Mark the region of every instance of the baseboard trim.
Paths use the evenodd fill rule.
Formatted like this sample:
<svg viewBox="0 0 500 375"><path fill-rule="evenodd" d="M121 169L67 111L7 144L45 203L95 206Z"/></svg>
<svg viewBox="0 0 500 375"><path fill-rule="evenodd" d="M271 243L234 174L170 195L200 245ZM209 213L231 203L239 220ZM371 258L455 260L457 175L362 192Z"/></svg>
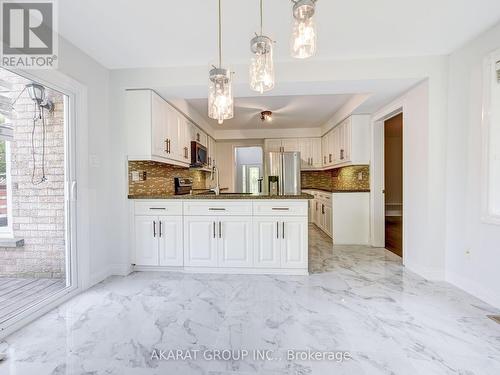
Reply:
<svg viewBox="0 0 500 375"><path fill-rule="evenodd" d="M446 277L446 281L470 294L491 305L496 308L500 308L500 295L489 289L468 278L465 278L453 272L447 272Z"/></svg>
<svg viewBox="0 0 500 375"><path fill-rule="evenodd" d="M176 272L196 274L204 273L205 274L226 274L269 275L296 275L300 276L309 275L308 269L288 269L266 268L236 268L200 267L185 267L181 266L177 267L157 266L140 266L138 265L133 267L134 271L166 272Z"/></svg>
<svg viewBox="0 0 500 375"><path fill-rule="evenodd" d="M130 274L133 270L132 266L128 264L111 264L109 268L110 271L109 275L124 276L126 276Z"/></svg>
<svg viewBox="0 0 500 375"><path fill-rule="evenodd" d="M422 267L418 265L411 265L405 264L405 267L409 270L424 278L425 279L433 281L445 281L445 275L443 270L437 268L423 267Z"/></svg>

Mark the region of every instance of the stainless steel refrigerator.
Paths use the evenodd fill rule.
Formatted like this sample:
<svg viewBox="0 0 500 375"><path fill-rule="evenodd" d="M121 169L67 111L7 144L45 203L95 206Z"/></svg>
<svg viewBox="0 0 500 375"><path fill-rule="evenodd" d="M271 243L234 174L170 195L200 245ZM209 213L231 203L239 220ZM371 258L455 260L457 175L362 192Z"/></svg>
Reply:
<svg viewBox="0 0 500 375"><path fill-rule="evenodd" d="M300 152L268 152L265 156L265 170L264 187L266 192L272 195L297 195L301 194L301 177L300 173L301 167L301 163Z"/></svg>

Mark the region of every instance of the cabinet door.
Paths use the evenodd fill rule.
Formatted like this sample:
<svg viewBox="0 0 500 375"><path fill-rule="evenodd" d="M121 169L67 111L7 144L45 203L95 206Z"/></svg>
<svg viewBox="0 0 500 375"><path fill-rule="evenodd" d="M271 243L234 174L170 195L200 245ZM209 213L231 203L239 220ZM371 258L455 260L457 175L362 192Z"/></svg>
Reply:
<svg viewBox="0 0 500 375"><path fill-rule="evenodd" d="M217 267L217 217L213 216L198 217L196 216L184 216L184 266L194 266Z"/></svg>
<svg viewBox="0 0 500 375"><path fill-rule="evenodd" d="M281 268L307 268L308 264L308 227L307 218L303 217L287 217L285 218L281 218L282 222L282 231L281 235L282 239L281 248Z"/></svg>
<svg viewBox="0 0 500 375"><path fill-rule="evenodd" d="M159 266L182 266L184 261L183 256L183 231L182 226L183 224L181 216L164 216L158 218L159 224L158 232L159 252Z"/></svg>
<svg viewBox="0 0 500 375"><path fill-rule="evenodd" d="M252 267L253 263L252 218L251 216L245 217L246 216L236 217L219 217L218 225L218 263L219 267Z"/></svg>
<svg viewBox="0 0 500 375"><path fill-rule="evenodd" d="M282 139L282 147L283 151L288 152L294 152L299 151L299 148L297 139Z"/></svg>
<svg viewBox="0 0 500 375"><path fill-rule="evenodd" d="M159 157L168 157L168 148L167 144L168 136L168 116L166 102L156 94L152 92L151 101L151 122L152 130L151 134L152 154Z"/></svg>
<svg viewBox="0 0 500 375"><path fill-rule="evenodd" d="M301 158L301 168L304 169L308 169L312 167L311 152L311 139L307 138L302 138L297 140L298 146L298 151L300 152Z"/></svg>
<svg viewBox="0 0 500 375"><path fill-rule="evenodd" d="M159 264L158 251L158 237L159 222L157 217L153 216L135 216L135 257L134 261L136 265L152 266L156 266Z"/></svg>
<svg viewBox="0 0 500 375"><path fill-rule="evenodd" d="M328 148L329 134L327 134L322 137L322 148L321 146L322 152L322 166L327 166L328 164Z"/></svg>
<svg viewBox="0 0 500 375"><path fill-rule="evenodd" d="M311 140L310 147L311 148L310 155L311 159L313 168L321 168L322 164L322 142L321 138L314 138Z"/></svg>
<svg viewBox="0 0 500 375"><path fill-rule="evenodd" d="M321 221L321 202L317 199L315 199L314 202L314 212L315 210L314 219L314 223L319 227L320 227Z"/></svg>
<svg viewBox="0 0 500 375"><path fill-rule="evenodd" d="M265 142L265 151L268 152L277 152L281 151L281 147L282 147L281 143L281 139L266 139Z"/></svg>
<svg viewBox="0 0 500 375"><path fill-rule="evenodd" d="M255 267L264 268L279 268L281 261L280 244L281 246L280 229L281 222L278 219L269 217L254 217L253 220L254 255L254 263Z"/></svg>
<svg viewBox="0 0 500 375"><path fill-rule="evenodd" d="M324 211L324 229L323 227L324 232L330 236L331 237L333 232L332 221L333 223L332 209L331 207L325 206Z"/></svg>
<svg viewBox="0 0 500 375"><path fill-rule="evenodd" d="M342 163L343 162L347 162L351 161L351 132L352 128L351 123L351 119L346 119L342 125L342 137L340 154Z"/></svg>

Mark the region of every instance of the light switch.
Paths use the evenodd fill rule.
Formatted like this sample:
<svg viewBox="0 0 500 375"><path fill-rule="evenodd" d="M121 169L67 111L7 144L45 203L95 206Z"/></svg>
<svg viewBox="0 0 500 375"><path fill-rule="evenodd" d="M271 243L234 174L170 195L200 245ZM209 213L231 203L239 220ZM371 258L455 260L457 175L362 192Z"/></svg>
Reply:
<svg viewBox="0 0 500 375"><path fill-rule="evenodd" d="M363 180L363 172L359 172L358 175L358 180L361 181Z"/></svg>
<svg viewBox="0 0 500 375"><path fill-rule="evenodd" d="M131 173L132 181L135 182L140 181L140 176L139 171L132 171Z"/></svg>

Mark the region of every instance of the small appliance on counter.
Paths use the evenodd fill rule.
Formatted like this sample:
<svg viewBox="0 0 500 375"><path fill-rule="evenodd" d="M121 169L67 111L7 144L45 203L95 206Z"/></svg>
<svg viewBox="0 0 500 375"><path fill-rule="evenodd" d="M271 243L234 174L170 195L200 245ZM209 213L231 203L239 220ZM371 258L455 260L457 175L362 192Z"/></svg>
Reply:
<svg viewBox="0 0 500 375"><path fill-rule="evenodd" d="M193 180L190 178L184 178L176 177L174 178L175 190L175 195L186 195L191 193L192 188L193 184Z"/></svg>
<svg viewBox="0 0 500 375"><path fill-rule="evenodd" d="M191 167L195 167L199 168L203 167L207 165L207 148L200 143L199 143L195 141L191 141Z"/></svg>
<svg viewBox="0 0 500 375"><path fill-rule="evenodd" d="M267 152L265 160L265 174L267 193L270 195L301 195L301 175L300 171L301 165L301 161L300 152Z"/></svg>

